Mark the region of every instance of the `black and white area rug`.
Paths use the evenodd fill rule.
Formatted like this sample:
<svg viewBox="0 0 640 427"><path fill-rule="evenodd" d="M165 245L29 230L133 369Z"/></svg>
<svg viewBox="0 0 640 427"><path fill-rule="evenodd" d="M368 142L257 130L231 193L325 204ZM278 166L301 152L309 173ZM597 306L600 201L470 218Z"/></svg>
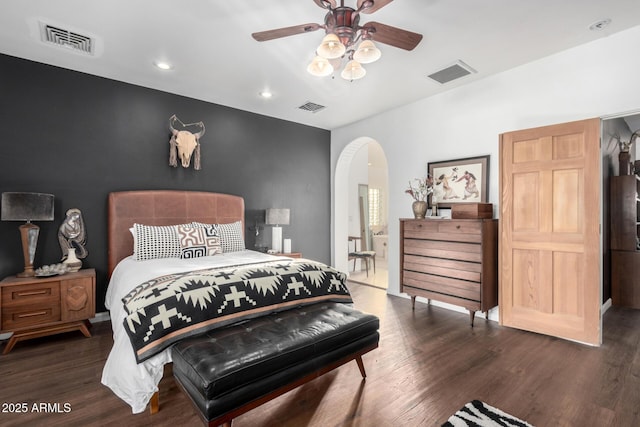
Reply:
<svg viewBox="0 0 640 427"><path fill-rule="evenodd" d="M442 425L442 427L533 427L532 425L485 403L478 400L474 400L468 403L462 408L449 418L447 422Z"/></svg>

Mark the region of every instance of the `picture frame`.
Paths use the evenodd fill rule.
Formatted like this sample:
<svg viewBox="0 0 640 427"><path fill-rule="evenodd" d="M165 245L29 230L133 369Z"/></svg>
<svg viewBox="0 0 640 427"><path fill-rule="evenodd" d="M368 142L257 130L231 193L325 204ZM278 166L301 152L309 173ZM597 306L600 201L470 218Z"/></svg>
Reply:
<svg viewBox="0 0 640 427"><path fill-rule="evenodd" d="M433 198L435 195L438 208L451 208L452 204L467 203L486 203L488 199L488 183L490 155L474 157L428 163L428 173L433 178L434 186L434 192L429 198L429 205L433 206Z"/></svg>

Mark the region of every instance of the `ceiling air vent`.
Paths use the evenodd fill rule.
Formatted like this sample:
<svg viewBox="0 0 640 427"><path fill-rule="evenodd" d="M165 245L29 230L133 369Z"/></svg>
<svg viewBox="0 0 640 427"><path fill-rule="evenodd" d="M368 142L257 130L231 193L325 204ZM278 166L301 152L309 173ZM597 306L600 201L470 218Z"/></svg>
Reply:
<svg viewBox="0 0 640 427"><path fill-rule="evenodd" d="M447 67L428 75L428 77L442 84L444 84L457 79L476 72L475 70L460 60L452 65Z"/></svg>
<svg viewBox="0 0 640 427"><path fill-rule="evenodd" d="M94 55L95 43L92 37L74 32L55 26L41 22L41 37L43 42L52 44L71 49L74 51L86 54Z"/></svg>
<svg viewBox="0 0 640 427"><path fill-rule="evenodd" d="M327 107L324 106L316 103L314 103L309 101L297 108L301 109L301 110L310 112L315 113Z"/></svg>

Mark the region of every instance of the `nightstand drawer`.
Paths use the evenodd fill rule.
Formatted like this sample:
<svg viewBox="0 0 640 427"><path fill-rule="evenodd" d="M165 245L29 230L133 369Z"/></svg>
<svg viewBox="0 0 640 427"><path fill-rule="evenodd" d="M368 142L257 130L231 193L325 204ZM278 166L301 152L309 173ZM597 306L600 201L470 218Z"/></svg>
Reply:
<svg viewBox="0 0 640 427"><path fill-rule="evenodd" d="M3 308L28 306L34 304L46 305L57 304L60 299L60 282L56 282L34 283L22 285L2 287L2 304Z"/></svg>
<svg viewBox="0 0 640 427"><path fill-rule="evenodd" d="M41 325L50 323L60 321L60 306L58 302L50 304L36 304L24 307L22 306L18 307L4 308L2 312L2 329L14 331L24 328L29 328L37 325Z"/></svg>

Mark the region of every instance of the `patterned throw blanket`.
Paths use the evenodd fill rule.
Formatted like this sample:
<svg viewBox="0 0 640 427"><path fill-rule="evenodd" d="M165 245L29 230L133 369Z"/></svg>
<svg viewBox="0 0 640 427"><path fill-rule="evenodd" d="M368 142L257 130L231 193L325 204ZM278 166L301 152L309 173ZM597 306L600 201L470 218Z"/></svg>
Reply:
<svg viewBox="0 0 640 427"><path fill-rule="evenodd" d="M123 298L124 307L128 314L125 319L124 326L130 338L138 363L155 355L180 339L237 322L300 306L323 301L352 302L346 283L346 275L324 264L308 260L292 259L265 262L231 267L215 268L166 275L142 283Z"/></svg>

